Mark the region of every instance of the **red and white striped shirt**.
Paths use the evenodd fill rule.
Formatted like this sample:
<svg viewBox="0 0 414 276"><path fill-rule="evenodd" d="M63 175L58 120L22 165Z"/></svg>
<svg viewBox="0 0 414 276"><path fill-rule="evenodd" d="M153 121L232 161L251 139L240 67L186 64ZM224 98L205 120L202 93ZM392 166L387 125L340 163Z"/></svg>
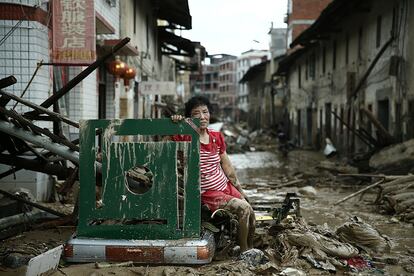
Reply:
<svg viewBox="0 0 414 276"><path fill-rule="evenodd" d="M200 143L200 164L201 186L201 193L209 190L222 191L226 188L229 180L225 174L221 166L220 160L220 155L226 151L226 146L223 135L219 132L208 128L209 140L209 144ZM175 136L174 139L175 141L184 140L188 139Z"/></svg>

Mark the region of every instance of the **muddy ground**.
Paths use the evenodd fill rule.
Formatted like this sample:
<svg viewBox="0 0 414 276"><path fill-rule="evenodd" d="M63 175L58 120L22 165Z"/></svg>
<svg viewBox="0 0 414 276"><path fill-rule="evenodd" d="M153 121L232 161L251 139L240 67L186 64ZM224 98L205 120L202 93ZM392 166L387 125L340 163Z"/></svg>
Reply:
<svg viewBox="0 0 414 276"><path fill-rule="evenodd" d="M283 158L276 152L250 152L243 154L234 154L230 156L241 182L246 188L246 192L252 201L273 201L282 199L286 192L292 191L297 192L299 187L277 187L295 179L308 179L300 186L309 185L315 187L317 194L313 196L302 196L301 201L301 213L306 222L310 225L325 225L333 230L354 216L358 216L390 238L394 246L388 256L397 261L392 264L377 262L374 268L360 272L364 274L381 275L411 275L410 272L414 272L414 233L412 225L400 222L391 216L380 214L377 206L373 204L376 194L375 190L365 193L363 197L355 197L337 206L333 203L347 195L360 189L362 184L356 180L350 179L346 181L340 180L328 173L316 170L315 166L326 158L319 153L299 150L290 152L288 158ZM276 275L284 269L270 263L266 266L250 268L243 262L230 259L202 266L142 266L103 268L97 269L94 264L63 264L51 275L254 275L261 274ZM59 227L52 229L26 232L16 237L3 241L0 246L0 253L12 250L32 251L37 253L64 242L74 231L74 227ZM0 275L15 275L24 271L24 267L13 270L0 266ZM303 271L309 275L323 275L329 272L312 268Z"/></svg>

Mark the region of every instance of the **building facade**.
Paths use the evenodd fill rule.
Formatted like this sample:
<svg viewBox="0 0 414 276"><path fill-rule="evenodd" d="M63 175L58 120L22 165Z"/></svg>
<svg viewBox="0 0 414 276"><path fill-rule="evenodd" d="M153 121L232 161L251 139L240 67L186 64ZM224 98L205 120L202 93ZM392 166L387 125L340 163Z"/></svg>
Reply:
<svg viewBox="0 0 414 276"><path fill-rule="evenodd" d="M144 95L139 91L144 82L168 82L176 84L177 60L186 65L184 70L193 70L191 57L195 56L197 46L201 49L200 45L174 34L176 29L191 29L191 17L187 0L162 1L104 0L85 1L77 3L73 1L61 1L61 10L50 1L20 0L0 1L0 58L1 62L0 79L12 75L16 77L17 83L4 90L39 105L60 89L86 68L87 64L74 62L65 64L54 61L56 55L55 40L57 36L61 36L65 42L71 41L73 47L75 39L71 36L76 32L85 33L85 29L91 28L85 38L93 47L94 56L88 64L111 52L113 47L125 37L131 38L130 42L119 51L114 58L126 63L128 67L135 69L136 75L131 79L113 75L109 69L112 60L108 60L85 78L58 101L59 113L75 121L86 119L111 119L160 117L163 98L162 92ZM18 187L28 187L37 200L45 200L50 196L51 176L20 169L14 176L10 176L0 179L5 190L9 190ZM72 141L79 137L79 128L64 125L61 134ZM58 22L70 27L60 33L55 27L59 24L52 24L60 11L63 19ZM14 108L19 114L28 111L28 107L18 104ZM52 122L36 121L38 125L44 128L52 128ZM83 10L91 7L91 16L86 19ZM172 89L171 97L176 97L176 90ZM6 108L11 108L15 104L12 100ZM11 169L7 166L0 166L4 170ZM83 9L81 13L76 9Z"/></svg>
<svg viewBox="0 0 414 276"><path fill-rule="evenodd" d="M280 62L279 73L286 76L291 129L291 136L297 138L300 145L307 145L317 147L322 144L325 138L330 138L338 148L349 153L364 151L369 147L370 136L379 142L384 138L369 118L375 118L397 142L414 137L412 128L414 99L412 87L413 83L408 76L413 72L412 59L412 50L413 40L408 31L413 22L412 17L414 6L410 1L347 1L335 0L328 6L314 24L293 41L292 47L299 45L303 47Z"/></svg>
<svg viewBox="0 0 414 276"><path fill-rule="evenodd" d="M248 70L251 67L262 62L264 60L266 60L270 52L266 50L250 50L243 53L237 57L236 66L236 73L237 91L236 100L237 104L236 117L236 121L246 121L248 116L249 98L249 94L248 85L245 83L240 83L240 81Z"/></svg>

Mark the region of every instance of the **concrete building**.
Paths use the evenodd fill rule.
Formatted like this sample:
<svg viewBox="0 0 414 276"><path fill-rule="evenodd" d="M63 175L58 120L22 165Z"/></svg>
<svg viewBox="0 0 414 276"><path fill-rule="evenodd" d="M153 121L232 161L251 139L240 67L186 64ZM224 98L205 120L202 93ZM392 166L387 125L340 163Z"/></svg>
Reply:
<svg viewBox="0 0 414 276"><path fill-rule="evenodd" d="M350 153L367 150L367 140L372 137L381 143L382 138L370 117L376 118L389 133L398 141L414 138L413 124L414 112L414 103L413 82L408 76L413 73L413 39L408 30L414 26L413 14L414 6L410 1L399 0L359 1L335 0L324 10L314 24L296 38L290 46L295 47L299 45L303 48L284 58L279 64L278 74L286 76L288 98L287 106L289 110L291 126L291 136L298 138L299 144L317 147L323 143L325 137L331 138L337 148ZM358 129L364 129L363 134Z"/></svg>
<svg viewBox="0 0 414 276"><path fill-rule="evenodd" d="M191 72L190 81L191 91L192 95L202 95L209 98L215 110L215 116L223 120L224 119L234 120L236 112L236 93L237 89L236 76L236 61L237 57L235 56L224 54L217 54L208 56L209 62L208 64L203 64L198 72Z"/></svg>
<svg viewBox="0 0 414 276"><path fill-rule="evenodd" d="M132 0L121 1L117 0L95 0L81 2L92 7L91 18L86 19L74 10L64 14L65 20L76 18L91 25L91 29L87 34L91 36L87 42L92 44L97 58L109 52L123 37L131 37L131 42L120 50L117 54L121 60L137 70L137 74L133 80L127 82L108 73L108 64L103 65L92 73L63 97L59 101L60 112L74 121L85 119L97 119L159 117L162 98L161 94L143 95L139 93L140 84L146 81L176 81L176 57L184 56L189 58L181 63L192 64L190 59L196 52L194 43L175 34L175 29L191 29L191 18L187 0L136 1ZM64 65L56 63L50 64L55 56L54 39L59 35L66 39L68 34L56 31L52 25L53 13L51 1L23 0L0 0L0 58L2 66L0 68L0 79L14 74L19 82L5 90L39 105L53 94L53 89L57 90L87 67L84 63L72 63ZM25 187L31 190L36 199L45 201L50 195L51 179L49 175L22 170L13 175L0 180L4 189L9 190L18 187ZM79 132L78 128L65 126L63 133L68 140L78 139ZM14 108L18 113L26 112L28 108L19 104ZM71 9L80 7L69 0L63 3ZM39 121L38 126L50 128L52 123ZM77 31L84 32L86 27L80 25ZM43 65L38 68L38 62L49 63L50 66ZM5 166L0 166L1 171L11 169ZM13 101L9 103L8 108L14 105ZM64 20L67 26L74 26ZM33 74L33 79L28 87Z"/></svg>
<svg viewBox="0 0 414 276"><path fill-rule="evenodd" d="M249 93L248 111L247 122L250 129L253 130L270 127L272 123L272 105L271 88L266 80L269 80L271 75L270 68L270 61L266 60L264 61L249 68L249 69L240 81L240 82L248 87Z"/></svg>
<svg viewBox="0 0 414 276"><path fill-rule="evenodd" d="M271 71L275 73L277 66L273 61L277 58L286 54L287 48L287 29L285 28L273 28L273 25L268 32L270 38L269 47L270 56L271 64Z"/></svg>
<svg viewBox="0 0 414 276"><path fill-rule="evenodd" d="M236 108L237 110L236 101L237 93L236 70L236 63L237 57L230 55L223 55L218 59L219 73L219 104L221 117L226 120L234 121L236 116Z"/></svg>
<svg viewBox="0 0 414 276"><path fill-rule="evenodd" d="M237 104L236 117L236 121L243 120L241 121L246 121L248 112L249 100L249 92L248 87L246 83L240 83L240 81L248 70L251 67L262 62L263 60L267 60L270 51L264 50L253 50L253 49L242 53L238 58L237 56L236 67L236 73L237 91L236 100Z"/></svg>

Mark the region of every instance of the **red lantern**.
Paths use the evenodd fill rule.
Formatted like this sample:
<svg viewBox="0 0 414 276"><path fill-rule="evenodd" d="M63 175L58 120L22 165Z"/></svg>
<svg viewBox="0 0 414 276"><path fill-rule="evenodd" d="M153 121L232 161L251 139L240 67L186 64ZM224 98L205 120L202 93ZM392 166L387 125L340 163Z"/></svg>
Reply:
<svg viewBox="0 0 414 276"><path fill-rule="evenodd" d="M108 71L112 74L117 78L118 78L124 74L127 68L127 67L126 63L122 62L119 58L120 57L116 57L115 60L114 60L108 64Z"/></svg>
<svg viewBox="0 0 414 276"><path fill-rule="evenodd" d="M126 68L124 75L123 73L122 77L124 80L124 84L125 86L129 86L129 83L131 79L132 79L136 76L136 72L135 68L131 67L127 67L127 70Z"/></svg>

